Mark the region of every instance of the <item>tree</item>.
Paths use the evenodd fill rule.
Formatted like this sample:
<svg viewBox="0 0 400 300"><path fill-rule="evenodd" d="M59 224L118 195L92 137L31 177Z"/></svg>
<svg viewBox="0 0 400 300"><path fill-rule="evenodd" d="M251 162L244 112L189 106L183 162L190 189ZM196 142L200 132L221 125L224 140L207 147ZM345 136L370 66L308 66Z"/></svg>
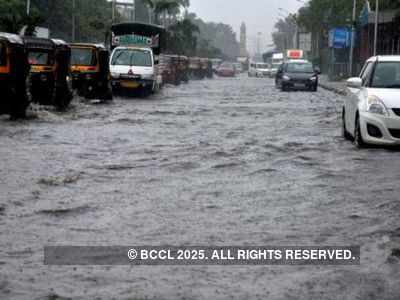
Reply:
<svg viewBox="0 0 400 300"><path fill-rule="evenodd" d="M11 33L18 33L24 26L28 26L27 33L33 33L35 26L39 24L43 20L41 15L34 5L31 10L29 17L26 12L26 0L0 0L0 30Z"/></svg>

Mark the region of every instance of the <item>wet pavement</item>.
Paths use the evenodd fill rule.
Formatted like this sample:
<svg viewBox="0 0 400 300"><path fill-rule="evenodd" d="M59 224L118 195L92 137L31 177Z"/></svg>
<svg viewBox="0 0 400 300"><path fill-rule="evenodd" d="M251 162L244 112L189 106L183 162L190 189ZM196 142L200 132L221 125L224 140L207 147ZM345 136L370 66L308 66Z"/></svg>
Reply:
<svg viewBox="0 0 400 300"><path fill-rule="evenodd" d="M195 81L177 88L169 87L148 99L117 99L112 105L92 105L75 102L69 112L61 113L39 110L36 118L15 122L0 118L0 299L318 299L399 299L400 249L400 186L400 152L378 148L359 150L340 137L341 96L321 89L318 93L302 92L283 93L275 89L271 79L242 78ZM234 266L60 267L43 265L43 246L48 245L273 245L279 246L334 245L361 245L361 266Z"/></svg>

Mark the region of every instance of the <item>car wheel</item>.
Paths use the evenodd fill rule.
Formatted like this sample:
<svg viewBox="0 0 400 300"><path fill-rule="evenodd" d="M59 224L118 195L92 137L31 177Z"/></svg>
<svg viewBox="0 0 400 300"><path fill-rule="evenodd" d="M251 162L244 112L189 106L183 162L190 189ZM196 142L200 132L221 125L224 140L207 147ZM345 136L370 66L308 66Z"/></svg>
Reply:
<svg viewBox="0 0 400 300"><path fill-rule="evenodd" d="M345 119L346 121L345 111L343 108L342 119L342 137L347 140L351 140L352 138L348 131L347 132L346 124Z"/></svg>
<svg viewBox="0 0 400 300"><path fill-rule="evenodd" d="M357 148L363 148L365 147L365 143L362 136L361 129L360 121L358 115L356 119L355 129L354 138L354 142Z"/></svg>

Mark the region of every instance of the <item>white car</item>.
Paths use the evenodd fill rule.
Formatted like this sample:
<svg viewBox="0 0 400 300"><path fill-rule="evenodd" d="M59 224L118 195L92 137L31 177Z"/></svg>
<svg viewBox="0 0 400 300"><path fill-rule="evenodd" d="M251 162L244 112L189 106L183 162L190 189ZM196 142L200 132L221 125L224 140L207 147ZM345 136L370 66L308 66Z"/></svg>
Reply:
<svg viewBox="0 0 400 300"><path fill-rule="evenodd" d="M270 69L268 64L259 62L260 63L255 63L251 62L249 66L248 76L251 77L265 77L270 76Z"/></svg>
<svg viewBox="0 0 400 300"><path fill-rule="evenodd" d="M347 82L347 86L349 90L349 95L345 100L342 117L343 121L342 129L344 137L354 139L356 146L362 147L367 144L386 145L400 145L400 56L377 56L369 59L365 65L361 72L360 77L350 78Z"/></svg>
<svg viewBox="0 0 400 300"><path fill-rule="evenodd" d="M152 49L151 48L137 47L116 47L111 54L110 63L111 83L114 91L122 90L136 90L140 89L147 93L151 93L155 91L157 86L157 77L155 67L155 61Z"/></svg>

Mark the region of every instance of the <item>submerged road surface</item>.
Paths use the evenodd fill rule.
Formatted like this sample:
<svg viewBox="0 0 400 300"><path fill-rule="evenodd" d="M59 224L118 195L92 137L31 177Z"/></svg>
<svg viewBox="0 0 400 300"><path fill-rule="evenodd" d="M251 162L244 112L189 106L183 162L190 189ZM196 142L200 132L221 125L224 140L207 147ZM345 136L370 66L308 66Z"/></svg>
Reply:
<svg viewBox="0 0 400 300"><path fill-rule="evenodd" d="M399 273L400 239L400 152L381 149L358 150L340 137L340 114L342 98L328 91L282 93L274 88L272 79L243 78L197 81L175 88L171 87L148 99L117 99L112 105L87 105L76 102L68 112L62 114L45 111L36 112L37 118L16 122L0 118L0 299L270 299L274 300L295 299L400 299ZM309 245L361 245L361 266L164 266L60 267L43 265L43 246L48 245L268 245L272 246Z"/></svg>

